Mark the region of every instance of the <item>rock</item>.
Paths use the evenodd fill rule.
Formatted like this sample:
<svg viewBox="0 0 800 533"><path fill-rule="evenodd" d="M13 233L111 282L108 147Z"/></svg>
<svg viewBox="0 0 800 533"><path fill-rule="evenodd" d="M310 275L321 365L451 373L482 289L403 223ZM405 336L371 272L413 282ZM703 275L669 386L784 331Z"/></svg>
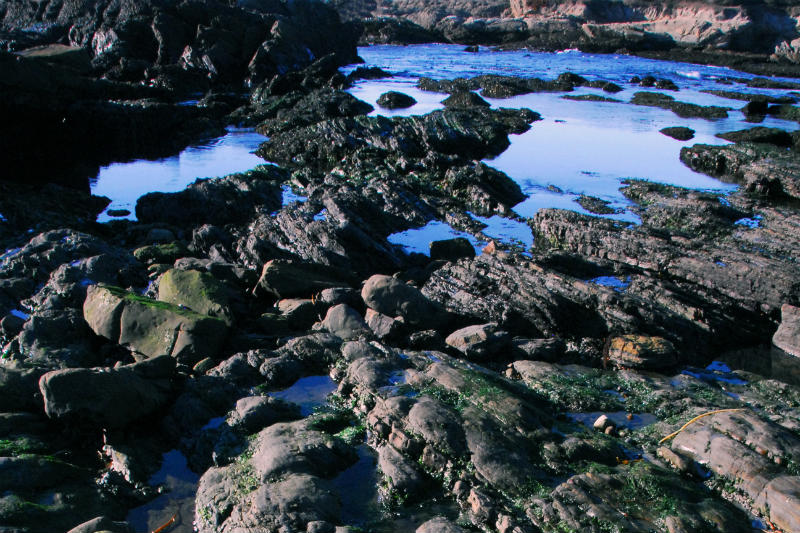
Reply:
<svg viewBox="0 0 800 533"><path fill-rule="evenodd" d="M690 474L694 465L692 461L685 457L664 446L662 446L657 449L657 455L669 463L674 468L680 472Z"/></svg>
<svg viewBox="0 0 800 533"><path fill-rule="evenodd" d="M264 265L258 286L272 296L279 298L286 298L308 296L329 288L346 287L350 285L349 277L335 268L317 264L288 260L271 260Z"/></svg>
<svg viewBox="0 0 800 533"><path fill-rule="evenodd" d="M300 409L295 405L285 403L267 396L249 396L237 401L235 410L229 418L228 422L231 427L242 430L246 434L250 435L276 423L295 420L301 417Z"/></svg>
<svg viewBox="0 0 800 533"><path fill-rule="evenodd" d="M401 338L404 334L406 330L405 324L401 321L380 313L368 307L364 320L375 335L382 340L395 341Z"/></svg>
<svg viewBox="0 0 800 533"><path fill-rule="evenodd" d="M175 360L167 355L136 364L114 368L70 369L48 372L40 378L39 387L44 399L44 408L48 417L87 421L98 426L120 428L165 406L171 392L170 382L174 375Z"/></svg>
<svg viewBox="0 0 800 533"><path fill-rule="evenodd" d="M175 234L171 231L167 229L161 228L153 228L147 233L146 240L147 242L157 244L165 244L173 242L176 240Z"/></svg>
<svg viewBox="0 0 800 533"><path fill-rule="evenodd" d="M684 127L668 127L660 130L661 133L669 137L682 141L686 141L691 139L695 136L695 131L690 128Z"/></svg>
<svg viewBox="0 0 800 533"><path fill-rule="evenodd" d="M282 201L282 193L278 183L285 179L284 172L272 165L263 165L249 171L216 179L199 179L182 191L174 193L149 193L136 200L136 215L139 221L146 223L166 223L181 227L193 227L204 223L219 226L234 223L246 223L258 213L264 210L271 212L280 208ZM173 263L176 258L164 262Z"/></svg>
<svg viewBox="0 0 800 533"><path fill-rule="evenodd" d="M35 411L41 409L41 401L38 397L38 382L44 371L39 369L19 369L0 365L0 412Z"/></svg>
<svg viewBox="0 0 800 533"><path fill-rule="evenodd" d="M171 355L180 361L193 364L205 357L212 357L216 355L225 339L228 328L224 321L196 313L168 303L151 300L115 287L97 285L89 287L83 309L84 318L95 333L100 336L127 347L133 351L146 357L162 355Z"/></svg>
<svg viewBox="0 0 800 533"><path fill-rule="evenodd" d="M177 260L189 254L187 247L179 242L172 242L172 243L153 245L149 245L138 248L132 252L136 259L148 265L157 264L172 264Z"/></svg>
<svg viewBox="0 0 800 533"><path fill-rule="evenodd" d="M737 412L715 414L697 421L680 433L672 440L671 448L705 466L715 475L730 483L747 496L752 509L768 509L769 519L781 530L796 530L800 524L800 516L797 512L800 507L800 478L787 473L784 467L777 465L775 459L782 464L800 455L800 440L792 433L770 422L764 420L754 413L745 410Z"/></svg>
<svg viewBox="0 0 800 533"><path fill-rule="evenodd" d="M229 295L230 290L217 280L210 274L193 270L186 270L170 269L159 278L158 289L158 300L190 309L195 312L224 320L228 324L232 323L232 312L229 305L230 301Z"/></svg>
<svg viewBox="0 0 800 533"><path fill-rule="evenodd" d="M107 517L101 516L83 523L69 530L67 533L98 533L102 532L117 533L133 533L134 531L132 527L126 522L120 522L114 521Z"/></svg>
<svg viewBox="0 0 800 533"><path fill-rule="evenodd" d="M428 299L416 288L389 276L376 274L368 279L363 286L361 294L363 300L367 306L385 315L392 317L401 316L408 325L430 325L440 323L444 317L438 307Z"/></svg>
<svg viewBox="0 0 800 533"><path fill-rule="evenodd" d="M445 340L447 344L463 353L469 360L490 360L502 352L508 351L511 339L508 333L499 329L496 323L471 326L452 332Z"/></svg>
<svg viewBox="0 0 800 533"><path fill-rule="evenodd" d="M670 368L677 363L674 345L664 338L638 335L626 335L612 338L608 346L608 357L615 365L625 368L629 368L653 370Z"/></svg>
<svg viewBox="0 0 800 533"><path fill-rule="evenodd" d="M320 299L313 300L309 299L285 299L277 302L277 306L282 316L288 320L289 327L295 330L305 330L310 328L314 323L323 319L322 314L330 305L320 301Z"/></svg>
<svg viewBox="0 0 800 533"><path fill-rule="evenodd" d="M396 91L391 91L384 93L378 98L377 103L380 106L387 109L403 109L408 108L416 104L417 102L413 97Z"/></svg>
<svg viewBox="0 0 800 533"><path fill-rule="evenodd" d="M395 491L400 494L408 501L420 500L424 494L424 479L412 462L390 445L384 445L378 448L378 465L382 472L390 490Z"/></svg>
<svg viewBox="0 0 800 533"><path fill-rule="evenodd" d="M767 143L786 148L791 146L795 143L792 137L787 131L777 128L755 127L750 129L721 133L715 136L736 143L744 142Z"/></svg>
<svg viewBox="0 0 800 533"><path fill-rule="evenodd" d="M443 517L437 517L429 520L420 525L416 530L416 533L464 533L462 528Z"/></svg>
<svg viewBox="0 0 800 533"><path fill-rule="evenodd" d="M515 337L512 341L512 350L516 359L528 359L555 362L559 360L564 353L565 349L565 343L560 339L530 339L519 337Z"/></svg>
<svg viewBox="0 0 800 533"><path fill-rule="evenodd" d="M474 258L476 254L473 246L466 238L461 237L452 239L433 241L430 244L430 256L432 260L441 260L455 261L462 258Z"/></svg>
<svg viewBox="0 0 800 533"><path fill-rule="evenodd" d="M324 329L344 340L352 340L366 334L370 331L369 327L359 313L345 304L340 304L330 308L321 324Z"/></svg>
<svg viewBox="0 0 800 533"><path fill-rule="evenodd" d="M452 94L442 102L446 107L451 108L490 107L490 104L479 95L471 91L460 91Z"/></svg>
<svg viewBox="0 0 800 533"><path fill-rule="evenodd" d="M656 107L670 110L682 118L704 118L710 120L714 120L728 117L728 108L713 106L701 106L694 104L676 101L672 96L661 93L647 92L636 92L631 100L631 104L638 105Z"/></svg>
<svg viewBox="0 0 800 533"><path fill-rule="evenodd" d="M80 468L57 459L30 454L19 457L0 457L0 489L5 493L9 491L27 491L52 487L55 479L61 482L77 480L83 473Z"/></svg>
<svg viewBox="0 0 800 533"><path fill-rule="evenodd" d="M785 303L781 308L782 319L779 327L772 338L772 342L775 346L788 353L796 357L800 357L800 308Z"/></svg>
<svg viewBox="0 0 800 533"><path fill-rule="evenodd" d="M598 431L605 432L609 428L614 426L613 422L606 415L602 415L597 418L593 424L593 428Z"/></svg>

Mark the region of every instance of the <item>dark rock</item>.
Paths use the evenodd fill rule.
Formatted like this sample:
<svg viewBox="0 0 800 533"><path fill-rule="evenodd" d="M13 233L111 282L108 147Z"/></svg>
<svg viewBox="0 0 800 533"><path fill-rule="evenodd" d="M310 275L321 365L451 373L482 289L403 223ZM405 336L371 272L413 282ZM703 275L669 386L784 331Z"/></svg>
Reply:
<svg viewBox="0 0 800 533"><path fill-rule="evenodd" d="M390 91L383 94L378 98L377 103L380 106L387 109L403 109L411 107L417 103L415 99L403 93L395 91Z"/></svg>
<svg viewBox="0 0 800 533"><path fill-rule="evenodd" d="M748 142L772 144L781 147L789 147L794 144L794 140L790 134L784 130L776 128L756 127L750 129L721 133L715 136L736 143Z"/></svg>
<svg viewBox="0 0 800 533"><path fill-rule="evenodd" d="M657 107L670 110L682 118L704 118L710 120L714 120L728 117L728 108L713 106L701 106L694 104L676 101L671 96L660 93L646 92L639 92L634 94L631 103L644 106Z"/></svg>
<svg viewBox="0 0 800 533"><path fill-rule="evenodd" d="M271 260L264 265L259 283L259 287L268 294L280 298L284 298L304 296L309 296L328 288L345 287L350 285L349 275L334 268L323 265L288 260Z"/></svg>
<svg viewBox="0 0 800 533"><path fill-rule="evenodd" d="M464 48L463 52L474 53L478 53L479 51L479 46L477 45L472 45Z"/></svg>
<svg viewBox="0 0 800 533"><path fill-rule="evenodd" d="M297 406L280 401L267 396L249 396L237 401L234 412L229 418L228 422L233 428L238 429L248 435L252 434L276 423L295 420L301 417L300 410Z"/></svg>
<svg viewBox="0 0 800 533"><path fill-rule="evenodd" d="M455 261L462 258L474 258L476 254L473 246L466 238L460 237L459 238L435 241L430 242L430 256L432 260L443 259L441 260Z"/></svg>
<svg viewBox="0 0 800 533"><path fill-rule="evenodd" d="M281 207L282 193L278 184L286 178L282 171L273 166L262 166L244 173L231 175L224 178L198 180L183 191L176 193L148 193L137 200L136 211L137 218L142 222L149 223L162 222L182 227L209 224L219 226L232 223L244 223L263 210L270 212Z"/></svg>
<svg viewBox="0 0 800 533"><path fill-rule="evenodd" d="M460 91L452 94L442 102L447 108L466 108L478 106L479 107L490 107L490 104L487 102L477 94L471 91Z"/></svg>
<svg viewBox="0 0 800 533"><path fill-rule="evenodd" d="M662 134L680 141L686 141L691 139L695 136L695 131L690 128L684 127L668 127L660 130Z"/></svg>
<svg viewBox="0 0 800 533"><path fill-rule="evenodd" d="M170 381L175 371L175 361L171 357L163 356L137 364L110 369L69 369L50 372L42 376L39 385L44 401L45 411L49 417L86 421L97 426L121 428L133 421L153 413L165 405L170 395Z"/></svg>
<svg viewBox="0 0 800 533"><path fill-rule="evenodd" d="M596 197L580 195L576 202L582 207L591 213L596 214L603 215L619 213L621 211L610 206L610 202Z"/></svg>

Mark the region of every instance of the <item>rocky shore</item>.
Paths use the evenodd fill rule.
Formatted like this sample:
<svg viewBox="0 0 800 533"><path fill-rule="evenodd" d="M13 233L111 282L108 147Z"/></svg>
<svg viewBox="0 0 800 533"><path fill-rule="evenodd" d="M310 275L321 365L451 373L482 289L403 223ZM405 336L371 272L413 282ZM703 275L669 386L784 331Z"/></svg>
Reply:
<svg viewBox="0 0 800 533"><path fill-rule="evenodd" d="M152 531L355 533L361 531L471 532L800 531L800 237L798 133L760 127L725 134L732 144L685 147L679 157L689 167L741 186L729 196L628 179L623 190L641 224L550 208L524 220L511 209L526 197L511 177L480 162L507 149L510 136L535 128L545 110L490 108L485 100L543 91L565 95L586 85L616 95L620 85L565 73L552 80L498 76L419 82L421 90L440 93L446 108L417 117L368 116L373 107L342 90L360 76L383 75L363 68L346 77L337 68L354 60L356 38L327 6L311 2L109 3L99 16L84 3L45 3L36 14L13 2L4 7L4 29L47 23L32 39L74 39L89 71L77 72L62 54L3 54L3 112L43 117L28 135L25 124L2 122L16 137L17 170L0 182L0 532L133 532L132 515L161 501L145 528ZM148 193L136 203L136 221L94 222L109 200L90 196L75 167L162 150L167 153L230 123L252 125L268 137L257 152L268 164L217 179L200 179L179 193ZM466 238L432 242L429 255L405 252L388 235L438 220L490 242L475 216L504 216L527 224L536 238L532 250L492 241L479 255ZM665 80L651 80L625 105L654 106L681 116L715 120L731 110L682 102ZM768 101L754 93L738 93L748 117L770 115L798 121L797 108L784 99ZM231 48L223 36L239 23L273 28ZM52 142L54 153L82 151L59 166L29 159ZM614 210L598 198L582 197L581 206L598 215ZM198 106L179 106L180 98L195 90L208 91ZM151 44L146 61L129 52L139 37ZM183 461L182 486L167 469L176 456ZM66 112L72 128L41 130ZM182 28L192 20L199 30L157 32L163 23ZM249 97L230 96L230 87L249 85ZM312 18L320 33L298 30ZM284 202L287 187L301 200ZM404 105L401 93L383 100ZM674 127L670 136L694 134ZM231 62L214 62L224 50Z"/></svg>

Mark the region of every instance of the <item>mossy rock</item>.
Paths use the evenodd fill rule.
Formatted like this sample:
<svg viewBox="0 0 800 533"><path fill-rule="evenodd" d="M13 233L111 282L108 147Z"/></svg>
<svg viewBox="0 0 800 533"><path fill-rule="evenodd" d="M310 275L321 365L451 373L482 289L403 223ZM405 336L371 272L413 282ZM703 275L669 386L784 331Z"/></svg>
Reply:
<svg viewBox="0 0 800 533"><path fill-rule="evenodd" d="M89 287L84 305L84 318L95 333L146 357L152 357L165 354L171 355L188 364L193 364L205 357L215 357L227 335L228 326L223 320L197 313L170 303L149 299L117 287L96 285Z"/></svg>
<svg viewBox="0 0 800 533"><path fill-rule="evenodd" d="M166 263L171 264L176 260L187 255L188 251L184 245L178 242L173 243L152 245L145 246L134 250L133 254L136 259L149 265L158 263L162 264Z"/></svg>
<svg viewBox="0 0 800 533"><path fill-rule="evenodd" d="M162 275L159 282L158 300L186 307L198 313L222 319L228 324L232 324L232 314L229 307L230 291L226 286L209 273L192 270L185 270L171 269Z"/></svg>

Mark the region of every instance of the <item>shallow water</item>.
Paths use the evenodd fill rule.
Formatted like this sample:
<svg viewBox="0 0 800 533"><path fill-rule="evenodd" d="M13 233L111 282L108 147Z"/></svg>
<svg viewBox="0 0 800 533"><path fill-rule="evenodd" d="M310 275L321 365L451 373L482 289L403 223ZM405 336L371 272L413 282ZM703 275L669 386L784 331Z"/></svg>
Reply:
<svg viewBox="0 0 800 533"><path fill-rule="evenodd" d="M390 243L401 245L407 253L417 253L426 255L430 255L430 243L434 241L451 239L461 237L468 239L475 249L476 255L480 255L482 248L488 243L480 241L471 234L453 229L449 224L437 220L433 220L424 226L396 233L389 235L387 239Z"/></svg>
<svg viewBox="0 0 800 533"><path fill-rule="evenodd" d="M424 76L441 79L492 74L523 76L553 79L567 70L591 79L611 80L624 88L618 94L608 94L598 89L577 88L571 95L596 94L618 99L622 103L573 101L562 98L565 93L536 93L504 99L487 99L493 107L529 108L540 113L544 119L533 124L529 132L510 136L511 145L506 151L485 163L505 172L518 183L528 198L513 209L522 217L533 217L539 209L552 207L589 213L575 201L582 194L603 199L622 212L601 216L637 223L638 217L626 209L632 204L621 194L622 181L629 178L642 179L684 187L730 193L737 187L691 170L679 161L681 147L697 144L728 144L714 135L723 132L753 127L739 110L746 102L724 98L702 92L706 90L723 90L786 96L789 91L750 88L741 83L721 85L718 80L729 77L747 79L755 76L726 68L652 60L628 56L586 54L579 52L550 53L481 50L479 54L466 53L461 46L433 44L400 47L384 45L360 48L359 53L368 66L384 68L395 76L389 79L360 81L349 92L376 106L373 115L400 116L426 113L444 106L440 103L448 95L421 91L415 87L418 78ZM732 108L728 118L719 120L683 119L668 110L628 104L633 95L641 91L663 92L679 101ZM503 220L483 232L507 243L532 241L530 231ZM405 110L385 110L376 105L377 98L389 89L404 92L418 100L417 104ZM680 87L680 91L662 91L629 83L630 77L647 75L670 79ZM416 251L428 248L420 240L425 233L434 231L427 226L418 233L408 232L393 236L394 240ZM672 126L685 126L696 130L695 139L678 141L662 134L658 130ZM800 126L796 123L768 117L759 125L794 130Z"/></svg>
<svg viewBox="0 0 800 533"><path fill-rule="evenodd" d="M162 485L168 490L152 501L130 511L126 519L131 525L135 531L152 531L166 523L175 515L175 522L165 530L174 533L193 533L194 504L199 476L189 469L186 457L179 450L171 450L163 455L162 466L151 478L147 484L153 486Z"/></svg>
<svg viewBox="0 0 800 533"><path fill-rule="evenodd" d="M128 162L118 162L101 168L97 176L89 180L92 194L109 197L112 201L106 210L98 218L99 223L114 219L107 214L107 210L122 209L130 210L131 214L123 218L135 220L135 205L138 198L149 192L176 192L182 190L198 178L219 177L233 173L246 171L265 162L253 153L266 138L250 130L243 130L230 128L226 135L189 146L177 155L157 160L136 160Z"/></svg>
<svg viewBox="0 0 800 533"><path fill-rule="evenodd" d="M271 397L294 403L300 406L302 416L307 416L313 413L314 409L326 405L328 396L338 388L337 384L327 375L320 375L301 378L288 388L280 391L269 393Z"/></svg>

